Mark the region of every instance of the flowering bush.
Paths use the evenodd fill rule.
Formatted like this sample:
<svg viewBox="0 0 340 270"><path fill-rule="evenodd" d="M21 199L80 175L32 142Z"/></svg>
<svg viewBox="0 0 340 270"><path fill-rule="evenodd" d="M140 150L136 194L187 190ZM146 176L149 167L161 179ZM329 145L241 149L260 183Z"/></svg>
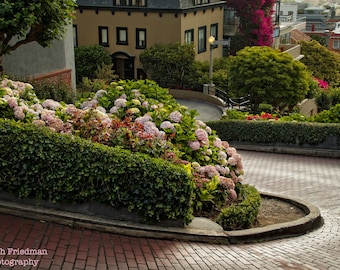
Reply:
<svg viewBox="0 0 340 270"><path fill-rule="evenodd" d="M169 95L167 90L160 87L152 81L121 81L113 83L105 90L99 90L92 98L80 101L75 105L68 105L48 99L42 102L35 97L32 85L5 79L0 82L1 93L0 108L6 108L7 114L3 113L4 109L0 111L0 117L13 118L40 126L45 126L56 132L74 135L111 146L119 146L132 151L146 153L153 157L159 157L167 159L186 167L196 184L194 206L198 210L220 209L233 203L236 199L235 184L242 181L243 169L241 156L226 142L221 140L214 131L203 122L195 118L196 112L178 104L174 98ZM13 114L8 113L12 110Z"/></svg>
<svg viewBox="0 0 340 270"><path fill-rule="evenodd" d="M326 81L315 78L316 82L317 80L318 86L322 89L326 89L324 90L328 89L329 85Z"/></svg>
<svg viewBox="0 0 340 270"><path fill-rule="evenodd" d="M272 43L273 27L272 19L273 7L275 0L226 0L227 5L235 9L236 13L240 18L240 31L248 41L248 46L271 46Z"/></svg>
<svg viewBox="0 0 340 270"><path fill-rule="evenodd" d="M250 114L246 116L246 119L249 120L276 120L276 122L279 118L278 116L268 113L263 112L259 115L254 115Z"/></svg>

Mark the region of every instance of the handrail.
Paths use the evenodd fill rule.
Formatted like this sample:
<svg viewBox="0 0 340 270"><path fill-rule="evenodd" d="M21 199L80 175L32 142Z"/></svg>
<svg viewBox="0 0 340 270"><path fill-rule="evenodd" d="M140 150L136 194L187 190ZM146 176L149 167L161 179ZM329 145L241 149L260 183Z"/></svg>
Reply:
<svg viewBox="0 0 340 270"><path fill-rule="evenodd" d="M241 107L245 107L247 108L251 106L250 97L250 95L249 95L245 97L229 98L229 103L228 101L229 106L233 109L234 107L238 107L238 109L241 109Z"/></svg>
<svg viewBox="0 0 340 270"><path fill-rule="evenodd" d="M216 87L215 88L215 95L219 98L223 100L228 106L229 108L229 97L226 92Z"/></svg>

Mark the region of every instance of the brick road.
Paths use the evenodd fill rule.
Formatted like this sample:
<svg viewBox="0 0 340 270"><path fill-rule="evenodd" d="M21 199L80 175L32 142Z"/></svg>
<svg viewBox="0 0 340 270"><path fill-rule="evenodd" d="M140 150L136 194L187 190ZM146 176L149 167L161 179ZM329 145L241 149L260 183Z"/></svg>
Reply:
<svg viewBox="0 0 340 270"><path fill-rule="evenodd" d="M324 226L319 229L308 234L296 237L254 244L238 245L223 245L138 238L81 229L74 229L61 225L0 214L0 269L39 269L44 270L93 269L97 270L104 269L186 269L277 269L296 270L313 269L317 270L330 269L339 269L340 261L340 159L334 159L244 151L238 151L243 155L246 172L245 182L253 184L260 190L266 192L281 194L311 202L319 208L325 221ZM33 252L40 252L40 255L28 254ZM22 265L6 266L10 263ZM21 252L25 254L19 255L14 255ZM22 266L26 263L31 265Z"/></svg>

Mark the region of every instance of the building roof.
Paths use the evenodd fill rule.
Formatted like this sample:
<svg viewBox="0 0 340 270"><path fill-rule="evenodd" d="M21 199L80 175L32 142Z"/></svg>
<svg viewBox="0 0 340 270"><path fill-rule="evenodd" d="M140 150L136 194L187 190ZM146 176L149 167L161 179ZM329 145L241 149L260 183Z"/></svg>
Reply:
<svg viewBox="0 0 340 270"><path fill-rule="evenodd" d="M194 5L192 0L147 0L147 7L141 7L141 8L156 9L167 9L171 10L178 9L184 9L193 8L201 6L206 6L218 4L225 4L225 1L215 0L210 0L210 4ZM78 7L94 7L113 8L111 7L131 8L131 6L114 6L112 0L77 0L77 3ZM133 8L139 8L134 6Z"/></svg>
<svg viewBox="0 0 340 270"><path fill-rule="evenodd" d="M291 39L292 43L296 43L300 41L310 41L311 39L311 37L310 37L306 34L297 29L293 29L291 32Z"/></svg>

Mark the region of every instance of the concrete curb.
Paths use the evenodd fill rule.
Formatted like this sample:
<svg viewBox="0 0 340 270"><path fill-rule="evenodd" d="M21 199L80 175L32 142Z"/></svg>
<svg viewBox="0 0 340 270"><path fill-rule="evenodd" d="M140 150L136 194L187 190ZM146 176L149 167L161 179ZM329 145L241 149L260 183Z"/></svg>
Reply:
<svg viewBox="0 0 340 270"><path fill-rule="evenodd" d="M248 243L265 241L282 238L296 236L307 233L322 226L323 222L319 209L313 205L309 203L282 196L275 195L267 193L261 193L262 196L279 199L299 207L306 213L305 217L289 222L272 225L265 227L234 231L225 231L217 224L207 219L201 218L195 218L191 224L184 228L154 226L121 221L71 212L58 210L8 201L0 200L0 213L13 215L26 218L38 219L43 221L52 222L73 227L77 227L130 236L163 239L175 239L185 241L191 241L224 244Z"/></svg>
<svg viewBox="0 0 340 270"><path fill-rule="evenodd" d="M301 155L318 157L333 158L340 158L340 150L326 149L311 148L295 147L280 146L270 145L260 145L244 144L237 142L230 141L229 144L236 148L238 150L254 151L261 152L275 153L286 154Z"/></svg>

